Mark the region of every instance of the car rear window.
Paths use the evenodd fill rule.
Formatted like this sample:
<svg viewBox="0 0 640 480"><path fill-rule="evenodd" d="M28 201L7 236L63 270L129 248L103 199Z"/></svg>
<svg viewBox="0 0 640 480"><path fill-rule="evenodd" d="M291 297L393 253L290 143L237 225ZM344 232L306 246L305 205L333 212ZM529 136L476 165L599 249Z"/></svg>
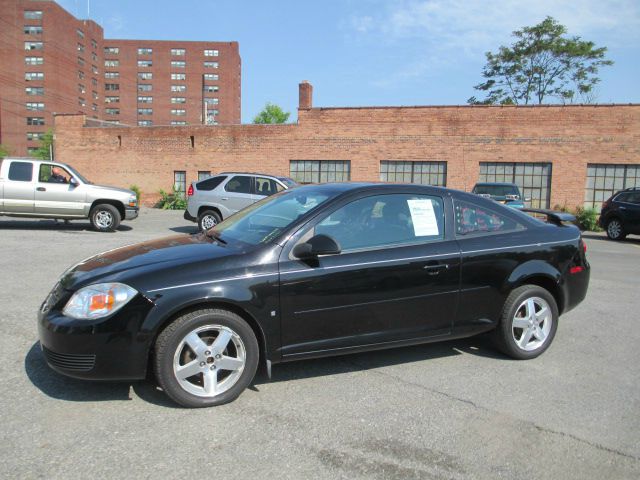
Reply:
<svg viewBox="0 0 640 480"><path fill-rule="evenodd" d="M29 162L12 162L10 166L8 176L9 180L16 181L24 181L29 182L32 180L33 168L33 164Z"/></svg>
<svg viewBox="0 0 640 480"><path fill-rule="evenodd" d="M475 205L468 202L455 200L455 226L457 235L467 235L474 234L479 235L524 230L526 227L521 223L507 215L492 210L483 206Z"/></svg>
<svg viewBox="0 0 640 480"><path fill-rule="evenodd" d="M215 176L202 181L196 183L197 189L203 191L210 191L216 188L227 176Z"/></svg>
<svg viewBox="0 0 640 480"><path fill-rule="evenodd" d="M508 185L477 185L474 189L474 193L482 195L486 195L497 196L502 197L508 195L518 195L518 191L516 187Z"/></svg>

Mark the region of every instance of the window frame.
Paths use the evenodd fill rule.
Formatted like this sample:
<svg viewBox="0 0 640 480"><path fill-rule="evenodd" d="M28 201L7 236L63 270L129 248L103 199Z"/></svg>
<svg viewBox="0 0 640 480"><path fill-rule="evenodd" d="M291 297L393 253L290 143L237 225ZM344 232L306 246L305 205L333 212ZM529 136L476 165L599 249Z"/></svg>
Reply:
<svg viewBox="0 0 640 480"><path fill-rule="evenodd" d="M529 225L524 222L510 211L509 210L500 212L494 209L475 202L458 198L453 198L453 210L452 227L455 239L460 240L467 238L474 238L490 236L523 232L529 229ZM458 226L456 209L460 203L468 204L477 208L480 208L491 213L508 219L523 227L521 229L515 228L504 230L489 231L477 230L465 233L458 233ZM508 209L511 207L506 207L504 208Z"/></svg>

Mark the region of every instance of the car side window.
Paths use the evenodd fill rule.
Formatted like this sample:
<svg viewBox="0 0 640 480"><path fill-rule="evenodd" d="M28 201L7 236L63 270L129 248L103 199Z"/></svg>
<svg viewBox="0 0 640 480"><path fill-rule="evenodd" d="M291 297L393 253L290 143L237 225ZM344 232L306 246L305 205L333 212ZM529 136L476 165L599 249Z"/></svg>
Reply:
<svg viewBox="0 0 640 480"><path fill-rule="evenodd" d="M465 235L474 234L479 235L523 230L527 227L506 215L497 212L483 206L476 205L468 202L455 200L455 229L457 235Z"/></svg>
<svg viewBox="0 0 640 480"><path fill-rule="evenodd" d="M14 181L31 182L33 174L33 164L29 162L12 162L9 168L8 179Z"/></svg>
<svg viewBox="0 0 640 480"><path fill-rule="evenodd" d="M234 176L225 186L225 191L232 193L242 193L251 194L251 182L252 178L248 176Z"/></svg>
<svg viewBox="0 0 640 480"><path fill-rule="evenodd" d="M203 191L210 191L216 188L227 176L216 176L201 181L196 184L198 190Z"/></svg>
<svg viewBox="0 0 640 480"><path fill-rule="evenodd" d="M339 208L316 225L314 233L329 235L339 243L342 251L372 248L441 240L444 236L444 211L442 198L425 195L403 194L389 194L361 198Z"/></svg>
<svg viewBox="0 0 640 480"><path fill-rule="evenodd" d="M256 177L255 180L256 184L256 188L255 193L258 195L269 196L279 191L276 187L276 182L272 179L261 177Z"/></svg>
<svg viewBox="0 0 640 480"><path fill-rule="evenodd" d="M286 188L286 187L279 183L275 182L276 188L276 192L280 192L285 190Z"/></svg>
<svg viewBox="0 0 640 480"><path fill-rule="evenodd" d="M41 164L40 166L38 182L55 183L59 183L68 184L72 176L67 170L61 167L49 164Z"/></svg>

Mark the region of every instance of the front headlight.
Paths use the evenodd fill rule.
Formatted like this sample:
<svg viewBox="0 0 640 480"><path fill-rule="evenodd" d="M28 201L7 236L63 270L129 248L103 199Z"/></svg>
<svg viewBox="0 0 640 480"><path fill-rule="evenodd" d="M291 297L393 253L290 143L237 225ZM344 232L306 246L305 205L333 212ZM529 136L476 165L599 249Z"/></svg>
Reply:
<svg viewBox="0 0 640 480"><path fill-rule="evenodd" d="M130 207L134 207L137 206L137 198L135 195L131 195L133 196L130 196L128 204Z"/></svg>
<svg viewBox="0 0 640 480"><path fill-rule="evenodd" d="M129 302L138 292L127 285L119 283L101 283L87 286L74 293L63 309L63 314L71 318L91 320L101 318L116 312Z"/></svg>

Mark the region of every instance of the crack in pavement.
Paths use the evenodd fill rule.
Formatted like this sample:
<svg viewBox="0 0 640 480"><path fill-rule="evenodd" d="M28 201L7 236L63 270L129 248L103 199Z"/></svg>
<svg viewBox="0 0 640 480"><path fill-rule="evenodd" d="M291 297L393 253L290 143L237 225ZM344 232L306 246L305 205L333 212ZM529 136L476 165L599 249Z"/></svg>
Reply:
<svg viewBox="0 0 640 480"><path fill-rule="evenodd" d="M406 385L411 386L472 406L476 409L484 411L493 414L502 415L506 415L521 422L531 425L537 430L546 433L563 436L597 449L603 451L636 461L640 461L640 457L635 456L579 437L573 434L552 429L538 425L531 421L493 410L467 399L458 397L449 393L434 389L421 384L406 380L396 375L378 370L352 361L342 360L346 363L359 368L366 373L373 373L382 376L388 377Z"/></svg>

